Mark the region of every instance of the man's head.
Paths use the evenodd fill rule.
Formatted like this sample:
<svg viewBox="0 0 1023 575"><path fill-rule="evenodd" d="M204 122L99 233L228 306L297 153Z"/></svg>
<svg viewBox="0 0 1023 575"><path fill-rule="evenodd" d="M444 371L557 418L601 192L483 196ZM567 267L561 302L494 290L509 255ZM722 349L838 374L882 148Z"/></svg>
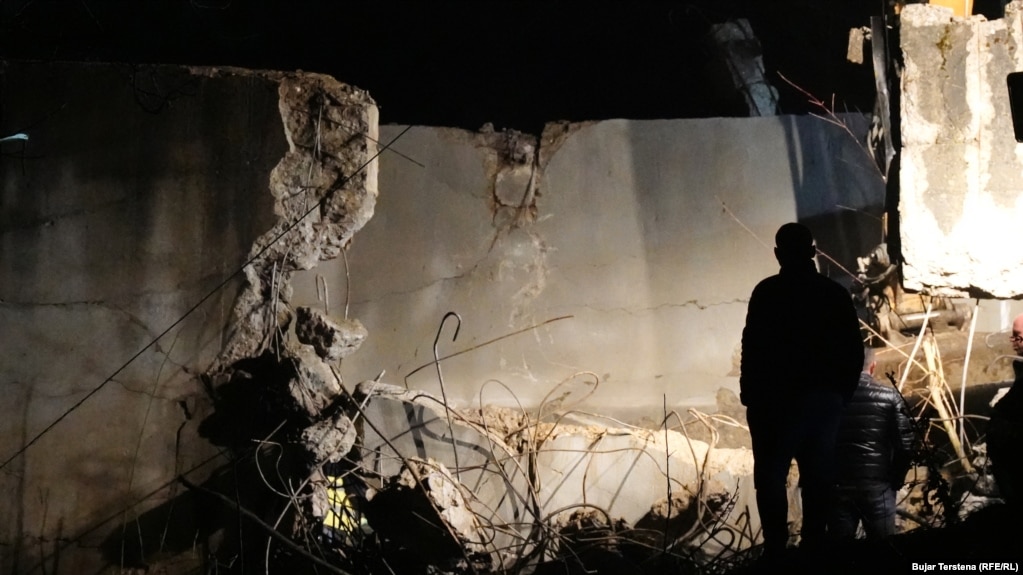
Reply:
<svg viewBox="0 0 1023 575"><path fill-rule="evenodd" d="M806 226L795 222L782 225L776 233L774 253L780 265L784 267L788 265L798 265L808 260L812 260L816 253L812 234Z"/></svg>
<svg viewBox="0 0 1023 575"><path fill-rule="evenodd" d="M874 348L868 347L864 347L864 358L862 371L871 375L873 375L876 368L876 356Z"/></svg>
<svg viewBox="0 0 1023 575"><path fill-rule="evenodd" d="M1012 333L1010 337L1013 349L1016 355L1023 355L1023 314L1019 314L1014 320L1012 326Z"/></svg>

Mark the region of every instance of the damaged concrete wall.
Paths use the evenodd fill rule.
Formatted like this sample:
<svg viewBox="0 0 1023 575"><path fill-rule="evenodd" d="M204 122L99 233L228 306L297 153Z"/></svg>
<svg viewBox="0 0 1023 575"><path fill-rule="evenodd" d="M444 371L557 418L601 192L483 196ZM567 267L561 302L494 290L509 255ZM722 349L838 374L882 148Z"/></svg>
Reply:
<svg viewBox="0 0 1023 575"><path fill-rule="evenodd" d="M988 21L982 16L954 18L951 9L925 4L907 4L901 16L901 45L906 62L902 85L902 143L900 212L905 287L940 294L964 294L1011 299L1022 295L1023 252L1015 248L1018 224L1023 218L1023 146L1014 140L1006 80L1006 74L1023 69L1023 2L1009 2L1003 19Z"/></svg>
<svg viewBox="0 0 1023 575"><path fill-rule="evenodd" d="M317 447L351 444L351 431L339 418L323 417L345 383L377 378L448 397L457 405L522 403L542 414L576 407L658 424L663 408L736 409L725 392L736 388L736 352L749 290L776 269L769 245L777 225L797 218L815 228L821 248L846 269L881 240L879 215L884 190L858 140L843 128L809 117L551 124L540 137L507 132L387 127L375 138L375 109L366 95L324 77L108 66L7 64L3 78L4 132L28 131L30 144L4 143L0 342L15 360L4 364L3 423L0 516L17 518L0 527L1 568L10 572L95 571L124 552L107 537L122 524L151 532L165 525L135 520L161 504L179 510L174 476L198 468L197 479L209 473L239 422L259 418L271 397L258 394L266 374L290 383L284 390L293 419L329 421L297 432ZM395 143L380 157L380 204L373 170L347 177L374 153L373 139ZM245 409L216 425L212 402L233 393ZM551 454L572 452L589 431L551 437L565 444ZM647 450L642 434L613 440L636 454ZM633 519L651 511L645 499L614 511ZM569 488L546 495L553 506L579 495ZM866 131L862 116L845 116L854 135ZM821 262L831 275L849 281L836 263ZM431 363L435 344L443 357L443 375ZM332 459L336 448L310 454L317 461Z"/></svg>
<svg viewBox="0 0 1023 575"><path fill-rule="evenodd" d="M550 124L539 140L520 134L470 133L454 129L414 127L381 156L381 197L375 217L356 238L345 262L337 260L295 276L295 302L342 314L345 305L370 331L364 346L340 366L346 380L363 381L385 371L384 380L441 394L436 371L430 364L436 339L440 356L471 350L442 363L448 398L462 404L536 405L561 381L581 394L595 377L599 383L584 407L635 421L660 422L664 395L670 408L692 405L714 410L718 389L737 390L737 351L749 293L758 280L778 270L772 252L774 231L783 222L799 219L817 232L820 247L846 269L855 271L855 259L881 242L884 187L858 140L842 128L815 117L750 118ZM822 259L821 266L840 282L850 280L837 264ZM443 316L451 310L462 316L457 341L453 319L438 333ZM867 124L861 116L846 116L852 133L863 134ZM401 127L381 127L383 143L401 134Z"/></svg>
<svg viewBox="0 0 1023 575"><path fill-rule="evenodd" d="M97 573L106 565L136 568L156 559L121 545L121 540L161 539L156 554L186 553L174 569L195 571L204 561L199 517L217 508L185 499L178 475L198 483L227 463L218 434L232 433L211 423L218 380L203 376L237 360L258 355L293 312L286 303L288 274L339 254L342 245L371 217L376 194L372 139L364 138L376 130L376 108L367 95L324 76L153 66L5 63L2 69L2 133L25 132L30 139L4 143L0 171L0 345L4 350L0 411L0 570L11 573ZM158 522L147 522L148 512L162 509Z"/></svg>

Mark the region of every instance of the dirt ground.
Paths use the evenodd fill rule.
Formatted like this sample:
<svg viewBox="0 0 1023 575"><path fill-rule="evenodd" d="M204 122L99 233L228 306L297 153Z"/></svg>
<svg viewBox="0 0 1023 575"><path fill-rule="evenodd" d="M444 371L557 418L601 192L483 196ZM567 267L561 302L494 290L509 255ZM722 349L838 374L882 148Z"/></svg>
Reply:
<svg viewBox="0 0 1023 575"><path fill-rule="evenodd" d="M761 573L824 573L842 575L905 573L916 571L942 571L941 565L968 569L980 572L987 563L1013 563L1017 568L1023 556L1023 526L1019 518L1019 510L1000 502L976 512L960 523L949 527L913 530L882 542L855 541L842 545L836 545L822 553L814 555L793 548L778 564L769 565L753 562L727 572L731 575L741 575Z"/></svg>

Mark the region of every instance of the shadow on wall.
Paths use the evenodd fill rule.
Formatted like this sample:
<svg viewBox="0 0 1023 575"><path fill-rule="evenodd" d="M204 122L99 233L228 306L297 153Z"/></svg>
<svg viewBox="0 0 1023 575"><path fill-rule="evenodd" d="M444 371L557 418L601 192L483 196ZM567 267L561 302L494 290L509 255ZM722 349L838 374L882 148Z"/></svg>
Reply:
<svg viewBox="0 0 1023 575"><path fill-rule="evenodd" d="M856 258L868 254L885 240L884 220L886 191L885 180L866 142L869 119L859 114L831 114L818 119L820 126L815 129L802 129L793 117L782 118L789 153L791 174L798 221L808 226L813 231L819 250L827 255L817 258L821 272L848 287L854 278L856 270Z"/></svg>
<svg viewBox="0 0 1023 575"><path fill-rule="evenodd" d="M267 525L291 525L301 508L291 498L280 496L300 490L287 479L307 476L308 465L304 450L292 447L303 426L308 424L287 399L281 385L295 377L292 362L277 362L271 350L261 356L240 361L233 366L231 379L213 389L211 382L205 382L216 408L199 426L200 435L221 449L229 461L218 468L197 487L185 479L172 488L173 498L112 530L101 547L104 560L123 569L147 569L156 562L196 562L215 571L248 572L246 566L265 563L268 537ZM274 556L274 565L282 565L282 558Z"/></svg>
<svg viewBox="0 0 1023 575"><path fill-rule="evenodd" d="M167 565L168 558L177 563L206 564L207 560L218 565L230 563L236 555L241 539L254 546L259 540L259 533L242 533L242 530L251 531L253 527L243 524L239 517L210 495L191 491L185 491L169 501L130 520L112 530L101 546L102 557L110 565L119 565L123 572L129 573L133 570L147 570L155 564ZM241 500L239 483L231 465L227 465L215 472L213 477L203 484L204 488ZM245 497L247 503L252 497Z"/></svg>

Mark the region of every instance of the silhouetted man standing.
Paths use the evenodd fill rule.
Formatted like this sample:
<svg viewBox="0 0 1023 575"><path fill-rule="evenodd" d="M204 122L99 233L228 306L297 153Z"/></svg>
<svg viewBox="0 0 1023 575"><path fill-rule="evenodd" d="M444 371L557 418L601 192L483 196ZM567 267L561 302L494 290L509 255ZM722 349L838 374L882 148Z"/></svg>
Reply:
<svg viewBox="0 0 1023 575"><path fill-rule="evenodd" d="M765 544L765 557L777 557L785 548L788 540L786 479L792 459L798 463L803 511L802 545L811 548L823 544L834 477L834 447L842 406L856 387L863 363L863 347L857 316L848 290L818 272L813 259L817 253L810 230L797 222L783 225L776 234L774 250L781 272L760 282L751 294L742 341L740 397L747 410L754 457L754 484Z"/></svg>

